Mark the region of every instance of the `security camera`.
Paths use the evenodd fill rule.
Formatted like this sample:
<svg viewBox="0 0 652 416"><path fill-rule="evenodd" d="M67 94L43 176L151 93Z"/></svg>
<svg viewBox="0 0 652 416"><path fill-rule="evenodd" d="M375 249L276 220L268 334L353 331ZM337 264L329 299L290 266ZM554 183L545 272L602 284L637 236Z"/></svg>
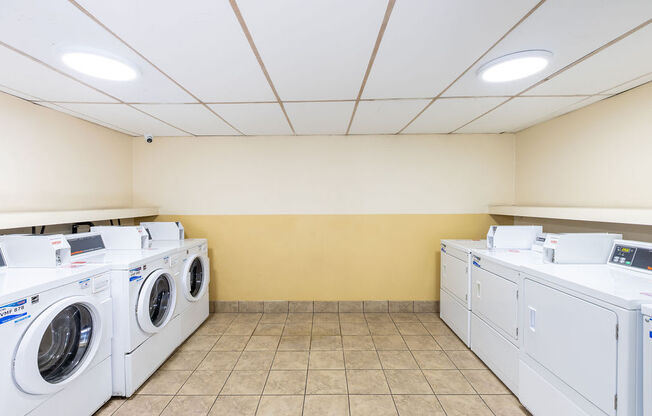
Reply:
<svg viewBox="0 0 652 416"><path fill-rule="evenodd" d="M151 134L144 134L144 137L147 143L152 143L153 141L153 135Z"/></svg>

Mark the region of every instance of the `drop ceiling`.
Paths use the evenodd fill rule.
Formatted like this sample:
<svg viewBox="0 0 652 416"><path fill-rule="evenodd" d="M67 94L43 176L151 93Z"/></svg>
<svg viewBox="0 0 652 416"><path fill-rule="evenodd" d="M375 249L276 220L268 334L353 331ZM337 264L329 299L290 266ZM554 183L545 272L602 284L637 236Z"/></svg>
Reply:
<svg viewBox="0 0 652 416"><path fill-rule="evenodd" d="M590 104L652 80L652 2L648 0L490 0L310 0L197 0L186 2L171 0L3 0L0 9L0 91L135 136L149 133L159 136L365 134L490 133L513 132ZM519 81L498 84L482 82L476 70L490 60L509 53L531 49L552 50L554 58L544 71ZM138 69L139 78L126 82L101 80L75 72L61 63L60 54L70 48L92 49L123 58Z"/></svg>

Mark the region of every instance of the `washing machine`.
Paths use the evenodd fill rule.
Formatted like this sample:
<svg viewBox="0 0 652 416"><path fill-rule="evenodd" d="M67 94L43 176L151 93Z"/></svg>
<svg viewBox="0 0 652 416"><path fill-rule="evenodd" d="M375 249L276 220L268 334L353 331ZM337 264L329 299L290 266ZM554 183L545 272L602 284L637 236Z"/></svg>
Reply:
<svg viewBox="0 0 652 416"><path fill-rule="evenodd" d="M520 384L520 400L534 416L580 416L595 415L630 416L643 414L643 403L650 400L651 390L643 390L644 380L649 380L649 368L644 368L645 341L649 343L649 331L644 338L644 330L649 323L644 321L641 306L652 301L652 243L619 240L614 243L608 259L603 265L578 265L556 264L531 265L523 268L523 293L522 312L524 319L523 347L519 358Z"/></svg>
<svg viewBox="0 0 652 416"><path fill-rule="evenodd" d="M99 409L112 395L111 376L112 301L110 294L110 272L107 266L101 265L46 267L32 268L28 267L8 268L0 247L0 357L0 413L9 416L27 415L36 416L87 416ZM46 259L35 259L36 263Z"/></svg>
<svg viewBox="0 0 652 416"><path fill-rule="evenodd" d="M652 304L641 305L641 311L643 315L643 332L642 337L643 363L642 367L643 375L642 393L643 397L643 416L652 416Z"/></svg>
<svg viewBox="0 0 652 416"><path fill-rule="evenodd" d="M111 292L113 300L113 316L114 322L112 358L113 395L129 397L148 379L173 352L178 345L180 326L179 320L174 318L177 295L177 287L169 258L174 250L166 249L106 249L102 233L94 232L67 235L66 239L72 250L71 261L73 265L88 264L107 264L111 271ZM131 233L136 240L140 240L140 233Z"/></svg>

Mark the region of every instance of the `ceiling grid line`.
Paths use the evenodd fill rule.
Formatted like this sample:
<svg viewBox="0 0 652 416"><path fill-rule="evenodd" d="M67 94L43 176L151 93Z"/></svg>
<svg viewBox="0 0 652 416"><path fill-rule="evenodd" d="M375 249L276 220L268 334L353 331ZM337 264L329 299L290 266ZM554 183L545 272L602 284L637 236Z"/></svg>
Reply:
<svg viewBox="0 0 652 416"><path fill-rule="evenodd" d="M627 37L651 23L652 23L652 19L650 19L606 43L594 50L567 65L541 80L524 89L515 95L510 97L503 102L492 108L452 131L449 133L454 133L477 120L492 112L503 105L507 103L538 86L552 79L567 70L573 67ZM595 94L591 96L601 95L599 94Z"/></svg>
<svg viewBox="0 0 652 416"><path fill-rule="evenodd" d="M94 119L94 122L101 125L110 126L117 130L127 132L133 136L139 136L139 134L124 128L115 125L95 118L61 106L54 102L48 102L48 104L55 106L62 109L61 111L69 112L83 116L89 118L90 120L85 120L83 121L93 122ZM43 106L42 105L38 103L35 104ZM47 108L51 107L42 106ZM109 104L115 104L114 102Z"/></svg>
<svg viewBox="0 0 652 416"><path fill-rule="evenodd" d="M402 128L394 134L399 134L405 130L408 127L419 117L438 99L481 60L504 39L529 17L547 0L541 0L493 44L457 77L437 95L415 116Z"/></svg>
<svg viewBox="0 0 652 416"><path fill-rule="evenodd" d="M389 0L387 6L374 46L357 96L355 102L351 116L345 134L349 135L350 130L361 98L372 68L389 21L396 0Z"/></svg>
<svg viewBox="0 0 652 416"><path fill-rule="evenodd" d="M124 40L105 25L97 18L74 0L67 0L88 17L136 54L160 73L172 82L189 95L205 108L216 116L239 134L244 135L244 133L234 126L202 101L194 94L184 87L178 82L155 64ZM196 135L182 129L178 128L179 130L183 131L192 136ZM151 115L139 109L142 113Z"/></svg>
<svg viewBox="0 0 652 416"><path fill-rule="evenodd" d="M296 132L283 103L274 85L255 43L242 14L235 0L229 0L229 2L249 44L274 95L286 119L293 134L296 135Z"/></svg>

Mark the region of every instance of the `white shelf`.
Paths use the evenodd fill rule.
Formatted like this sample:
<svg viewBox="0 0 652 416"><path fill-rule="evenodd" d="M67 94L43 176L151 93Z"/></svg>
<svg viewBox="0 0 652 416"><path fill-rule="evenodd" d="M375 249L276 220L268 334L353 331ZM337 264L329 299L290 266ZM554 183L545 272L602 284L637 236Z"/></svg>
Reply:
<svg viewBox="0 0 652 416"><path fill-rule="evenodd" d="M577 207L558 207L536 206L494 205L489 206L489 214L541 218L546 218L570 220L643 225L652 225L652 209L624 208L599 208Z"/></svg>
<svg viewBox="0 0 652 416"><path fill-rule="evenodd" d="M82 210L70 211L44 211L22 212L0 212L0 229L6 229L47 225L66 224L70 223L116 219L132 218L158 215L158 208L153 208L127 208L105 209Z"/></svg>

